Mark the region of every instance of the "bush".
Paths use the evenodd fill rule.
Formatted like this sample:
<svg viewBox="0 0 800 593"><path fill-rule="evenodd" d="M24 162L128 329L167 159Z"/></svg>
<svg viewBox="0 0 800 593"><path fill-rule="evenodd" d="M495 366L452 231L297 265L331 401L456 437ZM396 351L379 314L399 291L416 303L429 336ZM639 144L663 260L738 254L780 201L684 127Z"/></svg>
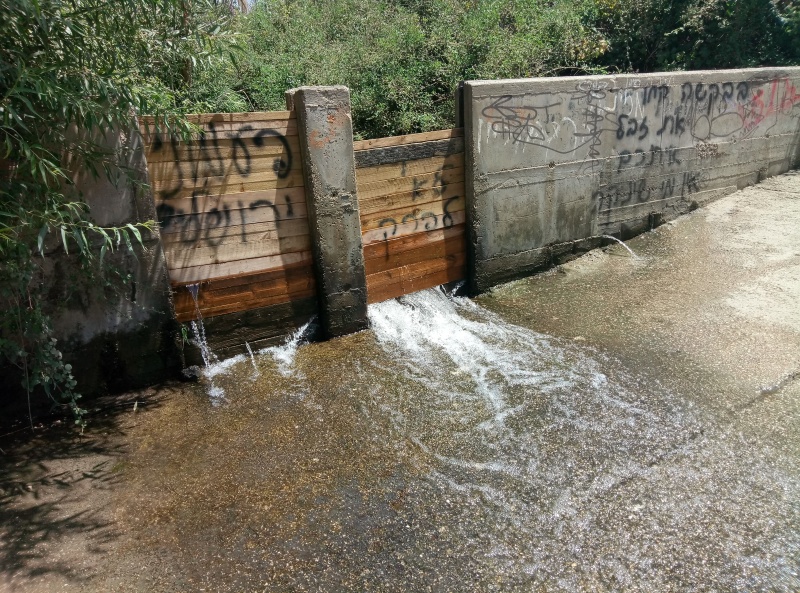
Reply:
<svg viewBox="0 0 800 593"><path fill-rule="evenodd" d="M584 21L607 39L610 49L598 60L598 64L613 70L640 72L649 72L661 70L704 69L769 66L796 64L800 58L800 7L792 0L597 0L586 8Z"/></svg>
<svg viewBox="0 0 800 593"><path fill-rule="evenodd" d="M193 66L202 65L209 71L217 35L226 18L226 9L206 0L128 0L119 3L102 0L0 0L0 199L0 361L17 366L24 391L42 390L54 403L67 405L80 417L76 387L69 365L63 363L52 334L46 306L54 303L44 295L43 271L44 257L58 246L79 256L86 274L102 273L105 252L140 239L141 229L131 224L121 228L104 228L94 224L87 206L72 181L77 171L89 171L116 181L126 156L109 151L102 138L130 127L134 113L173 114L177 97L190 85ZM185 133L187 125L177 125Z"/></svg>
<svg viewBox="0 0 800 593"><path fill-rule="evenodd" d="M345 85L350 87L356 137L373 137L425 131L454 126L454 89L464 79L536 76L597 70L591 63L604 49L602 37L582 21L582 12L575 2L563 0L547 1L495 0L468 2L453 0L337 0L326 2L311 0L259 0L248 14L239 17L236 28L241 37L241 50L236 61L199 74L188 93L181 98L184 107L210 111L244 107L254 110L284 109L284 90L301 85Z"/></svg>

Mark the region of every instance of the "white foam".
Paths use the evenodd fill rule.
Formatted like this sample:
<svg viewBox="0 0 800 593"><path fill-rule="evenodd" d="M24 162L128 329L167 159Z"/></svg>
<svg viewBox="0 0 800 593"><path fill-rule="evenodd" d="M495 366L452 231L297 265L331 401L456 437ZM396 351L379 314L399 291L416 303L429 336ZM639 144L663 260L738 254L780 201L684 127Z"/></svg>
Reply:
<svg viewBox="0 0 800 593"><path fill-rule="evenodd" d="M314 332L316 327L316 317L314 317L290 335L282 346L269 347L259 350L258 354L265 354L271 356L278 364L278 369L281 374L286 377L291 376L294 371L294 360L299 347L307 342L310 337Z"/></svg>

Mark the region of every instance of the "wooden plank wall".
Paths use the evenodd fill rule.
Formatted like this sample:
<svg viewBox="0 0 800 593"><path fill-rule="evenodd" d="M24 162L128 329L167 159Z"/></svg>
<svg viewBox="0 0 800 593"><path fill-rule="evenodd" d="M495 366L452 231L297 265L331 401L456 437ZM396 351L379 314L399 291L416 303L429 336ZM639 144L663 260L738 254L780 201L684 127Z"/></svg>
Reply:
<svg viewBox="0 0 800 593"><path fill-rule="evenodd" d="M466 262L464 163L463 129L458 128L427 133L354 142L357 182L369 303L378 302L466 277Z"/></svg>
<svg viewBox="0 0 800 593"><path fill-rule="evenodd" d="M141 124L147 147L147 159L151 185L153 189L178 320L187 321L197 318L195 303L187 287L199 283L198 306L204 318L239 312L306 299L316 294L296 119L294 112L279 112L196 115L189 119L203 130L192 142L182 142L156 128L152 118L142 118Z"/></svg>

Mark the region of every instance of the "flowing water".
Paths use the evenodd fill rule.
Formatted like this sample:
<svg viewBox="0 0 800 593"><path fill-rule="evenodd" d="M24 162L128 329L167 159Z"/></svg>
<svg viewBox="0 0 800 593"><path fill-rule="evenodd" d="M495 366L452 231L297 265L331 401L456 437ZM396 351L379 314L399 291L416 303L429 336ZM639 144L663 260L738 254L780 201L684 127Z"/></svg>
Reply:
<svg viewBox="0 0 800 593"><path fill-rule="evenodd" d="M262 370L260 378L245 372L245 356L210 366L206 375L224 388L230 408L256 406L241 381L278 383L286 405L304 407L320 441L340 443L314 450L310 463L329 468L310 510L299 511L293 499L280 509L294 522L268 552L288 564L309 555L321 558L301 575L278 572L273 581L300 590L342 587L341 572L361 575L350 583L357 588L404 586L410 589L531 591L626 590L653 591L684 587L687 577L717 584L688 590L770 590L770 583L797 582L795 560L800 557L800 539L779 519L780 512L795 514L800 510L784 501L800 500L798 479L757 456L742 461L734 431L656 381L631 372L614 359L577 341L552 338L509 322L471 300L433 289L370 306L371 331L330 344L303 344L311 329L305 326L280 347L261 350L254 360ZM384 455L390 450L386 477L345 478L354 460ZM784 502L767 511L757 500L764 495ZM767 514L730 511L746 502ZM776 528L762 532L751 525L771 520ZM352 440L343 450L350 451L342 461L332 449ZM387 539L389 551L375 543L374 532ZM327 389L338 394L323 402L318 394ZM322 533L314 525L329 525Z"/></svg>
<svg viewBox="0 0 800 593"><path fill-rule="evenodd" d="M610 235L600 235L601 238L612 240L620 245L627 250L631 257L639 259L636 254L626 243L619 239Z"/></svg>

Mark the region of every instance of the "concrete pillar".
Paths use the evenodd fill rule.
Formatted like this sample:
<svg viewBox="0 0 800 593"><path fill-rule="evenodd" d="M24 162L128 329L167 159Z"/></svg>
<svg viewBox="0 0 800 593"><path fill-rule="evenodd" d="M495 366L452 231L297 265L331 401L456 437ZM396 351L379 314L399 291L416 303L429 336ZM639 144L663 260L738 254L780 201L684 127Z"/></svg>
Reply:
<svg viewBox="0 0 800 593"><path fill-rule="evenodd" d="M336 337L368 328L366 279L362 246L360 218L356 189L355 169L349 88L341 86L331 87L301 87L287 92L287 102L292 97L297 116L300 145L302 155L309 223L313 242L322 327L327 337Z"/></svg>

